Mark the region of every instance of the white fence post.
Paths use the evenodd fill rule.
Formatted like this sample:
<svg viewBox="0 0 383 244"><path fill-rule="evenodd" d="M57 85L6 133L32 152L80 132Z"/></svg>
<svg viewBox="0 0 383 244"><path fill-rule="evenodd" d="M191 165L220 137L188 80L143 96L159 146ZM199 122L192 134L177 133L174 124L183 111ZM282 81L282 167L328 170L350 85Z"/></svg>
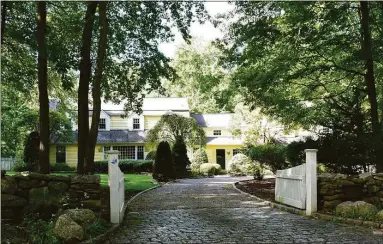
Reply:
<svg viewBox="0 0 383 244"><path fill-rule="evenodd" d="M318 149L307 149L305 150L306 156L306 214L309 215L317 211L317 153Z"/></svg>
<svg viewBox="0 0 383 244"><path fill-rule="evenodd" d="M124 176L120 169L118 165L119 162L118 157L119 152L115 150L108 151L108 174L110 193L110 217L111 223L120 223L122 216L122 211L124 204ZM120 185L122 180L122 186Z"/></svg>

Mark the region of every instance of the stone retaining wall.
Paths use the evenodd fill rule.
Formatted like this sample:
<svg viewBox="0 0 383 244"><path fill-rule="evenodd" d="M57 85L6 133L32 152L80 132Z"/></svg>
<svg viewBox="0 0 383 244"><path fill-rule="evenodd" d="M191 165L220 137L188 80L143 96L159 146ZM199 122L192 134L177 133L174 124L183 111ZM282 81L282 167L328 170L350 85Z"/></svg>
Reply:
<svg viewBox="0 0 383 244"><path fill-rule="evenodd" d="M55 215L60 211L71 208L85 208L90 209L100 214L101 209L101 197L100 176L95 175L75 176L68 176L46 175L29 172L22 172L15 175L2 177L1 182L1 215L2 219L9 219L15 222L21 221L27 214L32 213L38 214L43 218L50 218Z"/></svg>
<svg viewBox="0 0 383 244"><path fill-rule="evenodd" d="M339 174L323 174L318 176L318 208L331 211L340 203L346 201L363 201L377 205L383 205L383 175L381 172L376 174L363 174L354 176L350 176Z"/></svg>

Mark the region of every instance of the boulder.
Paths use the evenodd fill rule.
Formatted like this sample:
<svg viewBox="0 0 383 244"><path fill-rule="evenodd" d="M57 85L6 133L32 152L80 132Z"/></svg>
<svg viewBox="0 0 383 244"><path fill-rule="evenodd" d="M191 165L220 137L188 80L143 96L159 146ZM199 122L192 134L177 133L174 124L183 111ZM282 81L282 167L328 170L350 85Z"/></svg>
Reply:
<svg viewBox="0 0 383 244"><path fill-rule="evenodd" d="M380 187L376 185L368 185L367 188L368 193L372 194L370 193L375 193L379 191L380 191Z"/></svg>
<svg viewBox="0 0 383 244"><path fill-rule="evenodd" d="M335 200L331 201L324 201L323 208L329 210L333 210L336 206L342 202L341 200Z"/></svg>
<svg viewBox="0 0 383 244"><path fill-rule="evenodd" d="M1 178L1 193L8 194L15 194L15 193L17 189L17 183L16 178L9 176L3 176L5 177Z"/></svg>
<svg viewBox="0 0 383 244"><path fill-rule="evenodd" d="M370 217L375 215L378 211L376 207L372 204L362 201L357 201L353 204L355 204L358 216L363 217Z"/></svg>
<svg viewBox="0 0 383 244"><path fill-rule="evenodd" d="M92 210L88 209L70 209L66 210L62 213L68 215L71 219L84 228L86 228L93 224L96 220L96 216L94 212Z"/></svg>
<svg viewBox="0 0 383 244"><path fill-rule="evenodd" d="M51 192L52 191L60 192L64 192L69 188L68 184L67 184L63 182L57 181L53 181L48 184L48 187Z"/></svg>
<svg viewBox="0 0 383 244"><path fill-rule="evenodd" d="M8 194L1 194L1 207L4 208L18 208L23 207L27 205L27 200L23 198L14 195Z"/></svg>
<svg viewBox="0 0 383 244"><path fill-rule="evenodd" d="M376 213L375 218L377 221L382 222L383 222L383 210L380 210L380 211Z"/></svg>
<svg viewBox="0 0 383 244"><path fill-rule="evenodd" d="M76 175L71 178L71 183L74 184L99 184L100 182L100 176L98 175Z"/></svg>
<svg viewBox="0 0 383 244"><path fill-rule="evenodd" d="M30 190L29 193L29 209L33 212L37 212L42 214L47 218L52 217L53 214L56 214L57 210L66 202L66 194L59 192L55 191L51 191L48 187L42 187L40 188L35 188Z"/></svg>
<svg viewBox="0 0 383 244"><path fill-rule="evenodd" d="M72 184L70 187L73 189L79 190L90 191L96 191L100 192L101 186L100 188L100 184Z"/></svg>
<svg viewBox="0 0 383 244"><path fill-rule="evenodd" d="M54 227L53 232L54 236L63 241L67 243L83 241L85 236L83 228L73 220L66 214L62 214L57 220Z"/></svg>
<svg viewBox="0 0 383 244"><path fill-rule="evenodd" d="M45 186L46 184L46 182L42 180L35 179L31 179L25 178L27 179L20 179L19 182L19 188L26 189L36 188Z"/></svg>
<svg viewBox="0 0 383 244"><path fill-rule="evenodd" d="M336 208L336 214L338 214L345 217L356 217L370 218L376 214L377 210L377 208L373 205L369 203L361 201L351 202L352 201L347 201L339 204Z"/></svg>

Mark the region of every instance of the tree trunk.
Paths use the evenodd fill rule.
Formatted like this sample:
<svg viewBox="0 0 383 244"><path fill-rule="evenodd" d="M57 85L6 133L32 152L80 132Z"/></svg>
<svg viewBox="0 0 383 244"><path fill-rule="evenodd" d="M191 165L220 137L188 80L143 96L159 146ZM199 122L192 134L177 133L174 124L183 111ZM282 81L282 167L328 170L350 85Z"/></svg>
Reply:
<svg viewBox="0 0 383 244"><path fill-rule="evenodd" d="M107 35L108 25L106 11L107 6L107 2L100 2L99 5L100 32L100 36L98 46L97 66L95 72L92 94L93 98L93 112L92 117L91 128L89 136L88 152L86 164L86 174L94 174L94 158L95 148L97 140L99 120L100 116L101 106L101 84L105 62L106 51L107 39Z"/></svg>
<svg viewBox="0 0 383 244"><path fill-rule="evenodd" d="M82 36L81 58L80 65L80 76L78 94L78 155L77 174L81 175L85 173L84 165L85 166L88 147L89 125L88 95L89 90L89 86L91 75L91 62L90 57L91 49L92 31L94 20L95 13L97 6L98 2L88 2L87 10L86 11L84 28Z"/></svg>
<svg viewBox="0 0 383 244"><path fill-rule="evenodd" d="M370 105L370 111L371 121L373 136L373 146L374 152L376 159L376 167L378 172L383 172L383 146L381 125L379 120L378 111L378 106L376 90L375 83L374 70L374 66L372 52L372 48L369 19L369 9L368 2L360 1L360 13L362 44L361 50L365 61L366 73L364 77L366 88L367 86L367 92Z"/></svg>
<svg viewBox="0 0 383 244"><path fill-rule="evenodd" d="M7 9L7 2L3 1L1 3L1 44L5 43L4 42L5 25Z"/></svg>
<svg viewBox="0 0 383 244"><path fill-rule="evenodd" d="M47 86L47 55L45 41L46 19L46 1L37 2L37 31L38 53L38 78L39 100L40 107L39 114L40 141L39 150L39 155L38 172L46 174L50 173L49 150L49 104Z"/></svg>

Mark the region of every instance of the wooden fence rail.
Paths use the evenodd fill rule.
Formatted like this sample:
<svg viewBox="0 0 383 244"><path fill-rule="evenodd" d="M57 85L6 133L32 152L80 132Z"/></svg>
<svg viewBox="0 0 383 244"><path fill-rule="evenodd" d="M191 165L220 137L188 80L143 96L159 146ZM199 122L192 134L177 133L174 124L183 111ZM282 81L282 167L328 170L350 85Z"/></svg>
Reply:
<svg viewBox="0 0 383 244"><path fill-rule="evenodd" d="M276 175L275 194L275 200L282 203L301 209L306 209L306 214L311 215L312 213L317 211L317 176L316 171L317 161L316 157L317 149L306 149L306 163L295 167L282 170L278 170Z"/></svg>

